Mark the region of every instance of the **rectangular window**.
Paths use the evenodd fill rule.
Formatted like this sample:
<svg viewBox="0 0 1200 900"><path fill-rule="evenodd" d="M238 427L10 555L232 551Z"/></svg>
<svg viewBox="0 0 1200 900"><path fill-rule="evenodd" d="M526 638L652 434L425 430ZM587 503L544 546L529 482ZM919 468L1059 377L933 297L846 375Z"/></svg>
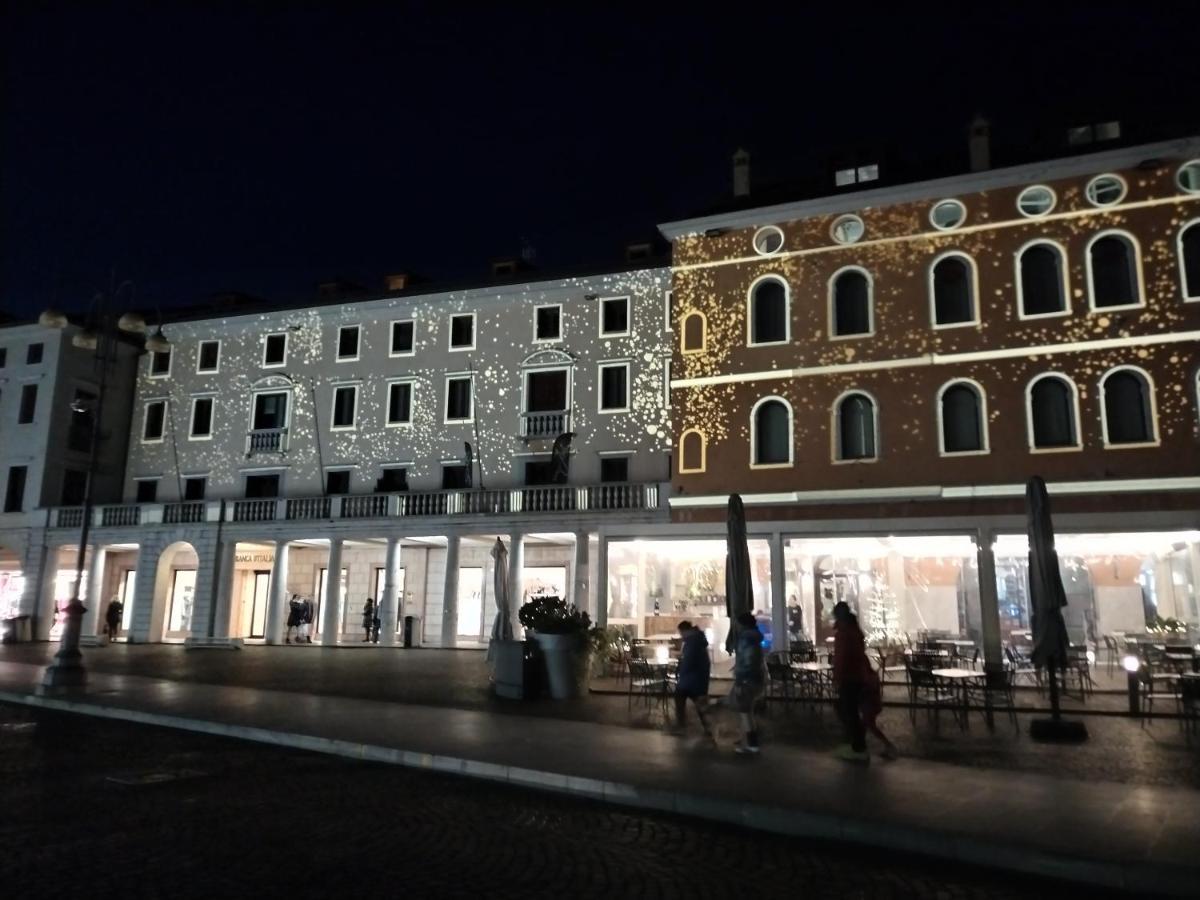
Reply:
<svg viewBox="0 0 1200 900"><path fill-rule="evenodd" d="M153 503L157 501L158 479L140 479L135 482L136 486L136 502L141 503Z"/></svg>
<svg viewBox="0 0 1200 900"><path fill-rule="evenodd" d="M630 479L628 475L629 465L629 457L601 457L601 481L605 483L616 482L626 482Z"/></svg>
<svg viewBox="0 0 1200 900"><path fill-rule="evenodd" d="M254 406L253 430L269 430L286 428L287 422L287 415L288 395L285 391L277 393L262 393L254 396Z"/></svg>
<svg viewBox="0 0 1200 900"><path fill-rule="evenodd" d="M473 410L473 377L469 376L448 377L446 383L446 407L445 422L468 422L472 420Z"/></svg>
<svg viewBox="0 0 1200 900"><path fill-rule="evenodd" d="M537 486L555 484L556 466L551 458L526 461L524 465L524 485L529 486Z"/></svg>
<svg viewBox="0 0 1200 900"><path fill-rule="evenodd" d="M331 470L326 473L326 493L330 495L342 495L350 493L350 479L351 471L342 469L344 470Z"/></svg>
<svg viewBox="0 0 1200 900"><path fill-rule="evenodd" d="M526 374L525 397L525 412L559 412L568 410L568 371L561 369L531 371Z"/></svg>
<svg viewBox="0 0 1200 900"><path fill-rule="evenodd" d="M615 364L603 364L599 367L600 377L600 412L615 412L628 411L629 407L628 385L629 373L629 363L617 363Z"/></svg>
<svg viewBox="0 0 1200 900"><path fill-rule="evenodd" d="M406 468L400 467L388 467L382 469L381 477L377 481L376 491L381 493L404 492L408 490Z"/></svg>
<svg viewBox="0 0 1200 900"><path fill-rule="evenodd" d="M474 349L475 343L475 313L452 315L450 323L450 350Z"/></svg>
<svg viewBox="0 0 1200 900"><path fill-rule="evenodd" d="M12 466L9 470L4 505L4 512L21 512L23 508L27 470L27 466Z"/></svg>
<svg viewBox="0 0 1200 900"><path fill-rule="evenodd" d="M197 373L216 373L219 369L220 341L213 340L199 342L197 358Z"/></svg>
<svg viewBox="0 0 1200 900"><path fill-rule="evenodd" d="M245 476L245 496L249 499L259 499L274 498L279 496L280 474L256 474Z"/></svg>
<svg viewBox="0 0 1200 900"><path fill-rule="evenodd" d="M443 490L463 489L470 486L470 474L467 466L462 464L456 464L452 465L443 465L443 473L442 486Z"/></svg>
<svg viewBox="0 0 1200 900"><path fill-rule="evenodd" d="M67 448L73 452L86 453L90 451L95 419L95 405L98 397L94 392L81 388L75 388L71 410L67 438Z"/></svg>
<svg viewBox="0 0 1200 900"><path fill-rule="evenodd" d="M200 501L205 499L207 482L207 477L197 476L195 477L189 477L184 479L184 501Z"/></svg>
<svg viewBox="0 0 1200 900"><path fill-rule="evenodd" d="M338 330L337 357L338 362L358 360L359 356L360 325L342 326Z"/></svg>
<svg viewBox="0 0 1200 900"><path fill-rule="evenodd" d="M157 442L163 440L165 424L166 400L148 402L145 407L143 433L142 442Z"/></svg>
<svg viewBox="0 0 1200 900"><path fill-rule="evenodd" d="M264 339L263 350L263 367L284 366L286 361L288 337L287 333L267 334Z"/></svg>
<svg viewBox="0 0 1200 900"><path fill-rule="evenodd" d="M61 498L61 503L65 506L76 506L83 505L85 501L87 478L87 472L81 470L65 469L63 475Z"/></svg>
<svg viewBox="0 0 1200 900"><path fill-rule="evenodd" d="M358 389L356 385L335 387L333 396L332 429L351 429L355 427L356 419L357 393Z"/></svg>
<svg viewBox="0 0 1200 900"><path fill-rule="evenodd" d="M150 377L165 377L170 375L172 351L170 349L160 352L152 352L150 355Z"/></svg>
<svg viewBox="0 0 1200 900"><path fill-rule="evenodd" d="M415 324L413 320L400 320L391 322L390 356L404 356L413 355L414 351Z"/></svg>
<svg viewBox="0 0 1200 900"><path fill-rule="evenodd" d="M605 336L620 336L629 334L630 327L629 318L629 297L614 297L612 298L602 298L600 302L600 335Z"/></svg>
<svg viewBox="0 0 1200 900"><path fill-rule="evenodd" d="M535 308L535 341L558 341L562 338L561 323L561 305L540 306Z"/></svg>
<svg viewBox="0 0 1200 900"><path fill-rule="evenodd" d="M387 425L408 425L412 423L412 396L413 384L409 382L391 382L388 387L388 400Z"/></svg>
<svg viewBox="0 0 1200 900"><path fill-rule="evenodd" d="M190 428L189 435L190 439L207 439L212 437L212 425L214 400L210 397L194 398L192 402Z"/></svg>
<svg viewBox="0 0 1200 900"><path fill-rule="evenodd" d="M22 386L17 420L18 424L29 424L33 422L35 414L38 394L38 386L35 384L26 384Z"/></svg>
<svg viewBox="0 0 1200 900"><path fill-rule="evenodd" d="M43 361L44 347L44 343L39 342L33 343L27 346L26 365L35 365L39 364Z"/></svg>

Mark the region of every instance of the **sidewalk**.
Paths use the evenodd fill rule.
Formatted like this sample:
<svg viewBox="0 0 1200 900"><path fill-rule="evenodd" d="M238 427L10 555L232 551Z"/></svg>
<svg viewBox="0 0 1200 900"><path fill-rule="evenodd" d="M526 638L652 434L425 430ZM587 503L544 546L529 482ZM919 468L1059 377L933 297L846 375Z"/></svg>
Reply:
<svg viewBox="0 0 1200 900"><path fill-rule="evenodd" d="M93 671L87 691L48 698L36 695L41 666L4 661L0 665L0 700L227 736L500 781L619 804L691 815L790 835L838 840L1135 891L1194 895L1200 871L1194 848L1200 831L1200 793L1181 789L1125 785L948 765L912 759L862 768L841 763L824 754L776 744L752 760L653 730L599 723L222 685L191 683Z"/></svg>

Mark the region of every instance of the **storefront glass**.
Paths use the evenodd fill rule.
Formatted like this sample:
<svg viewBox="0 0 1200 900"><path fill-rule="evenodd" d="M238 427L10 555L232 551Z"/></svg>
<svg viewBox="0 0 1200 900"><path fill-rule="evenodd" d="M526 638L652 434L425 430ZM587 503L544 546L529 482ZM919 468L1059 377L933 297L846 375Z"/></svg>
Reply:
<svg viewBox="0 0 1200 900"><path fill-rule="evenodd" d="M21 612L21 600L24 588L24 577L22 572L18 570L2 570L0 574L0 619L9 619L17 617Z"/></svg>
<svg viewBox="0 0 1200 900"><path fill-rule="evenodd" d="M458 582L457 636L462 638L481 639L483 632L483 611L484 567L460 567Z"/></svg>
<svg viewBox="0 0 1200 900"><path fill-rule="evenodd" d="M190 631L196 579L196 570L174 570L170 599L167 631L170 636L186 635Z"/></svg>

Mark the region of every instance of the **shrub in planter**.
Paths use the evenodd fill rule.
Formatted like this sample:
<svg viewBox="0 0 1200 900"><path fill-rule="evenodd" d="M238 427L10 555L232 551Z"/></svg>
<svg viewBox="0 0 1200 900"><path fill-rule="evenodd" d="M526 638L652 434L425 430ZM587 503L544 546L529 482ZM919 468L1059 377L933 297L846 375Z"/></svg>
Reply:
<svg viewBox="0 0 1200 900"><path fill-rule="evenodd" d="M578 695L585 684L596 639L593 633L601 630L592 628L589 615L555 595L535 598L520 608L519 617L521 624L532 633L540 646L545 659L551 695L556 699L565 699Z"/></svg>

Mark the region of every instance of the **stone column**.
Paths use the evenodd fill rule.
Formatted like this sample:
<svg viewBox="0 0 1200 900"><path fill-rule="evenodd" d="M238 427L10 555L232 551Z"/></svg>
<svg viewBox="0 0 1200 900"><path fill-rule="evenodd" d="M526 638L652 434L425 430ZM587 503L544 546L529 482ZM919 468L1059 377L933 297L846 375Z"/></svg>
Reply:
<svg viewBox="0 0 1200 900"><path fill-rule="evenodd" d="M227 640L229 636L231 613L233 582L235 567L235 555L237 543L235 540L223 540L219 549L218 575L216 589L216 600L211 634L214 639ZM142 584L139 573L138 585Z"/></svg>
<svg viewBox="0 0 1200 900"><path fill-rule="evenodd" d="M996 584L995 560L993 548L994 532L989 528L980 528L977 534L977 568L979 583L979 590L984 667L990 678L997 676L1003 671L1003 655Z"/></svg>
<svg viewBox="0 0 1200 900"><path fill-rule="evenodd" d="M281 539L275 542L274 560L270 578L270 590L265 631L265 640L267 644L280 644L283 638L287 614L289 610L289 599L287 589L289 542Z"/></svg>
<svg viewBox="0 0 1200 900"><path fill-rule="evenodd" d="M574 575L574 583L572 599L573 604L581 610L590 614L589 605L589 536L587 531L580 530L575 532Z"/></svg>
<svg viewBox="0 0 1200 900"><path fill-rule="evenodd" d="M519 531L514 531L510 533L509 550L508 588L510 604L510 616L514 633L514 638L520 638L523 634L522 627L519 620L519 613L522 603L522 593L524 558L523 533Z"/></svg>
<svg viewBox="0 0 1200 900"><path fill-rule="evenodd" d="M337 646L341 629L341 610L342 606L341 585L341 575L343 548L343 539L331 537L327 566L326 591L324 601L323 624L321 638L323 646Z"/></svg>
<svg viewBox="0 0 1200 900"><path fill-rule="evenodd" d="M447 535L441 629L441 645L446 648L454 648L457 642L457 597L459 577L459 551L460 539L458 535Z"/></svg>
<svg viewBox="0 0 1200 900"><path fill-rule="evenodd" d="M784 552L784 541L781 533L771 533L769 544L770 562L773 641L772 651L789 651L786 585L786 568Z"/></svg>
<svg viewBox="0 0 1200 900"><path fill-rule="evenodd" d="M383 597L376 599L380 606L380 643L387 646L393 646L396 642L396 625L399 620L400 611L398 580L401 558L401 549L398 537L388 537L387 544L384 577Z"/></svg>
<svg viewBox="0 0 1200 900"><path fill-rule="evenodd" d="M603 626L607 626L608 604L608 544L607 537L602 533L598 536L597 561L597 580L595 592L596 598L596 624Z"/></svg>
<svg viewBox="0 0 1200 900"><path fill-rule="evenodd" d="M81 622L81 638L85 641L96 637L98 631L97 626L100 616L107 604L107 598L102 596L103 586L103 575L106 553L99 545L91 545L88 574L86 609Z"/></svg>

